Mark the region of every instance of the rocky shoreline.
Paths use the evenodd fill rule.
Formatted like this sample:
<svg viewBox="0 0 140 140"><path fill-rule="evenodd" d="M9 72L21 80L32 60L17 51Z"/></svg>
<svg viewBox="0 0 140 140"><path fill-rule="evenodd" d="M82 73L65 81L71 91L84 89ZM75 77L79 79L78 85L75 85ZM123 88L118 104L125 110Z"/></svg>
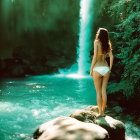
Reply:
<svg viewBox="0 0 140 140"><path fill-rule="evenodd" d="M96 106L89 106L85 109L81 110L77 110L71 114L70 113L69 117L63 116L61 116L57 118L43 124L39 126L39 128L35 131L33 137L35 138L33 139L44 140L88 140L114 140L125 140L125 127L124 123L112 117L107 115L103 117L97 117L98 113L98 107Z"/></svg>

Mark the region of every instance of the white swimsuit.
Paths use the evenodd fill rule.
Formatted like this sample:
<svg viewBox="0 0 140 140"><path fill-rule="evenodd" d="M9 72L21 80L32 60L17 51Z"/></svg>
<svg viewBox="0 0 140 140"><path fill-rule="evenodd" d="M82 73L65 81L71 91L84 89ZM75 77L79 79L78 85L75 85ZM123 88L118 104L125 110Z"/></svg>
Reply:
<svg viewBox="0 0 140 140"><path fill-rule="evenodd" d="M105 74L109 71L110 71L109 67L105 66L99 66L94 68L93 67L93 71L97 71L98 72L103 76Z"/></svg>

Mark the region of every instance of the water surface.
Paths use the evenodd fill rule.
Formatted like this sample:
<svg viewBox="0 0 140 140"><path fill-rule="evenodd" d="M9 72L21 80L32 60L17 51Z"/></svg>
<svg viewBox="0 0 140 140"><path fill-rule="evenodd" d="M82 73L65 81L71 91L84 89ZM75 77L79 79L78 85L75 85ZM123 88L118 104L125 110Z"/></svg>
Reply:
<svg viewBox="0 0 140 140"><path fill-rule="evenodd" d="M41 123L48 121L56 117L63 116L67 116L77 109L83 109L90 105L96 105L96 94L92 78L87 77L81 78L71 77L60 76L62 75L56 76L50 76L46 75L44 76L36 76L19 79L10 79L2 80L0 83L0 135L2 140L14 140L23 138L26 139L31 139L32 134Z"/></svg>
<svg viewBox="0 0 140 140"><path fill-rule="evenodd" d="M32 138L33 132L37 129L39 125L45 122L60 116L69 116L73 112L78 109L84 109L90 105L97 105L96 100L96 94L95 89L92 78L88 76L89 77L80 77L76 75L54 75L52 76L46 75L42 76L35 76L17 79L6 79L0 81L0 140L31 140ZM133 116L125 114L121 114L123 115L118 114L115 118L120 120L124 122L126 127L126 140L139 140L140 136L139 131L140 133L140 128L136 124L131 121Z"/></svg>

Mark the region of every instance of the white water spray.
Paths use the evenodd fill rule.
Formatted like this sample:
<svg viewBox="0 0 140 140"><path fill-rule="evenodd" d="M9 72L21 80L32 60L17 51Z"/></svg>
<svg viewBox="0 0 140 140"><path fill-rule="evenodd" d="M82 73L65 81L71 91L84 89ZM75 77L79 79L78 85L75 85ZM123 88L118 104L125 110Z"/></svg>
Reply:
<svg viewBox="0 0 140 140"><path fill-rule="evenodd" d="M92 45L92 38L93 26L94 14L93 16L94 10L93 11L94 4L94 0L81 0L80 3L80 20L79 24L80 24L79 43L78 41L79 47L77 47L77 63L73 64L71 68L69 69L59 69L59 74L64 74L69 75L67 74L79 75L77 76L82 77L86 75L87 74L89 75L90 68L91 64L90 59L90 49Z"/></svg>
<svg viewBox="0 0 140 140"><path fill-rule="evenodd" d="M80 7L81 5L80 16L80 26L79 43L79 49L77 50L78 58L77 60L78 64L78 74L82 75L86 75L90 70L90 56L89 58L90 54L90 50L92 43L92 33L93 21L94 17L93 13L94 9L93 11L94 0L81 0Z"/></svg>

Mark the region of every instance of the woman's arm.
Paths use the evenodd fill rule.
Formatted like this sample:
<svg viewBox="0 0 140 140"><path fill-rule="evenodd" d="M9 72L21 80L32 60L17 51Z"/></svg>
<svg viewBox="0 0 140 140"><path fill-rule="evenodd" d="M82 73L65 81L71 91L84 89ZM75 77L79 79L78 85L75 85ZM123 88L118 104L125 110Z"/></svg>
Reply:
<svg viewBox="0 0 140 140"><path fill-rule="evenodd" d="M93 68L96 62L97 58L97 51L98 41L96 39L94 42L94 53L91 66L90 71L93 71Z"/></svg>
<svg viewBox="0 0 140 140"><path fill-rule="evenodd" d="M110 58L110 71L112 68L114 57L111 49L109 54Z"/></svg>

